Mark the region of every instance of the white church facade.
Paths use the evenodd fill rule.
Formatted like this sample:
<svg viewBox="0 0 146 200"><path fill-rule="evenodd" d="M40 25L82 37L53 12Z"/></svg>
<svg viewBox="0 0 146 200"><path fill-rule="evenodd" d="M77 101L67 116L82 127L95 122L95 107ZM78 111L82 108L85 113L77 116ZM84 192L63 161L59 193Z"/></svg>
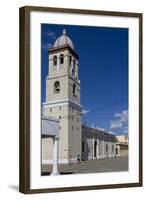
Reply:
<svg viewBox="0 0 146 200"><path fill-rule="evenodd" d="M115 136L108 134L100 132L96 133L89 133L91 128L85 127L82 126L81 121L82 107L80 103L80 83L78 71L78 61L79 57L70 38L67 35L66 31L64 29L61 36L57 38L52 48L49 49L48 64L48 74L46 78L46 99L43 105L43 115L47 117L51 117L55 119L59 120L60 124L59 143L59 163L77 162L78 157L79 158L84 160L89 159L93 159L107 157L111 157L115 156ZM52 163L52 152L53 146L51 138L42 138L42 164ZM102 144L98 145L101 139ZM105 137L99 135L107 135ZM106 150L102 150L103 147Z"/></svg>

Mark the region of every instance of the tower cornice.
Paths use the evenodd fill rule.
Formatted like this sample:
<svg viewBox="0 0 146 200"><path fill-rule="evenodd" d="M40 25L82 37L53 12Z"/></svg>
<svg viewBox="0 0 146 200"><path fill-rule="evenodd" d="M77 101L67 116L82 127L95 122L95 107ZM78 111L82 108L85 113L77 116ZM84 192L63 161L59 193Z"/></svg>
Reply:
<svg viewBox="0 0 146 200"><path fill-rule="evenodd" d="M64 105L68 105L78 109L81 110L82 110L83 107L81 107L83 106L69 99L62 99L64 100L52 101L44 102L43 105L44 108L47 108L48 106L48 108L60 106Z"/></svg>
<svg viewBox="0 0 146 200"><path fill-rule="evenodd" d="M67 49L74 55L76 59L79 59L79 57L77 53L68 45L62 45L62 46L50 48L48 51L50 53L54 53L61 52L63 50Z"/></svg>
<svg viewBox="0 0 146 200"><path fill-rule="evenodd" d="M68 76L71 80L73 80L76 84L81 85L81 82L73 78L69 75L63 75L50 77L47 75L46 78L46 80L56 79L59 78L57 79Z"/></svg>

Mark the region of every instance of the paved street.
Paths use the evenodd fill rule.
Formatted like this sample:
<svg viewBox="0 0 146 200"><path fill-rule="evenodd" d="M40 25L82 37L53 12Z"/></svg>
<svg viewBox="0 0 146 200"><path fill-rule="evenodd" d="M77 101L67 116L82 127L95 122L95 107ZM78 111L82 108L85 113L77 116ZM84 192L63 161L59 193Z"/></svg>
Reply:
<svg viewBox="0 0 146 200"><path fill-rule="evenodd" d="M59 170L61 174L68 174L81 173L85 173L110 172L127 171L128 171L128 157L117 157L117 158L99 159L93 160L83 161L79 164L59 164ZM49 175L52 170L52 165L43 165L42 168L42 175Z"/></svg>

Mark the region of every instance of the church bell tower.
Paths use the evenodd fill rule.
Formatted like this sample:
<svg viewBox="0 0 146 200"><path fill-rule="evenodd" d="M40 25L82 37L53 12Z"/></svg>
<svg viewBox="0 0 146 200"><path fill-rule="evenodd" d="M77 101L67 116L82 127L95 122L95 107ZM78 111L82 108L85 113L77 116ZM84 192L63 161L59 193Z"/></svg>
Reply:
<svg viewBox="0 0 146 200"><path fill-rule="evenodd" d="M46 100L43 104L44 115L55 118L55 119L59 119L60 123L60 127L59 150L59 162L61 163L76 162L78 157L81 156L81 112L82 108L80 104L80 83L78 73L78 60L79 58L77 53L71 40L67 35L66 30L64 30L61 36L57 38L52 48L49 49L48 54L49 54L48 58L49 65L48 70L48 74L46 78ZM44 151L43 160L47 162L51 162L52 158L52 145L50 139L46 139L45 143L47 150L50 153L46 155ZM50 149L47 148L50 143Z"/></svg>

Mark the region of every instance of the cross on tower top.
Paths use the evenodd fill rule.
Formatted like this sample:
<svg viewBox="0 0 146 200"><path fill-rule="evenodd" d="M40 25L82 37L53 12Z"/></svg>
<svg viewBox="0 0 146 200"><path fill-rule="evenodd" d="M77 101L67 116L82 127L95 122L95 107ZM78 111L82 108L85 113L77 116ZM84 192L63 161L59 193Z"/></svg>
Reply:
<svg viewBox="0 0 146 200"><path fill-rule="evenodd" d="M66 29L63 29L63 35L66 35Z"/></svg>

